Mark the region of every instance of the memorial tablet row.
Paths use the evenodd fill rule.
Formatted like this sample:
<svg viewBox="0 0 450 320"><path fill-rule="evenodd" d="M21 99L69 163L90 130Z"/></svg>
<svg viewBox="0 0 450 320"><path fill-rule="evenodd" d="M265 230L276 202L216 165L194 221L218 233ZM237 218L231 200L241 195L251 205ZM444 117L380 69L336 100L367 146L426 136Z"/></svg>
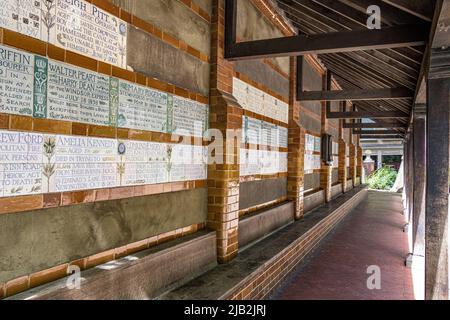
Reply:
<svg viewBox="0 0 450 320"><path fill-rule="evenodd" d="M62 48L126 69L127 23L111 14L83 0L0 0L0 27L9 29L22 34L36 38Z"/></svg>
<svg viewBox="0 0 450 320"><path fill-rule="evenodd" d="M263 150L248 149L240 148L240 176L257 175L266 175L287 172L287 167L288 161L286 152L282 152Z"/></svg>
<svg viewBox="0 0 450 320"><path fill-rule="evenodd" d="M7 131L0 130L0 197L91 189L182 181L199 180L206 179L207 148L202 146L135 141L120 141L113 139L58 135L54 135Z"/></svg>
<svg viewBox="0 0 450 320"><path fill-rule="evenodd" d="M245 116L243 116L242 121L242 140L244 143L269 146L288 148L288 129L271 123L256 119Z"/></svg>
<svg viewBox="0 0 450 320"><path fill-rule="evenodd" d="M0 45L0 112L6 113L32 116L38 118L44 118L118 127L187 135L202 136L208 125L208 105L155 90L147 87L66 64L39 56L20 51Z"/></svg>
<svg viewBox="0 0 450 320"><path fill-rule="evenodd" d="M304 171L306 171L317 170L321 168L321 159L320 155L306 154L304 156Z"/></svg>
<svg viewBox="0 0 450 320"><path fill-rule="evenodd" d="M288 104L256 88L237 78L233 78L233 95L242 107L246 110L280 121L284 123L288 123L288 118L289 108Z"/></svg>
<svg viewBox="0 0 450 320"><path fill-rule="evenodd" d="M320 152L321 150L321 138L309 134L305 134L305 151L316 152Z"/></svg>

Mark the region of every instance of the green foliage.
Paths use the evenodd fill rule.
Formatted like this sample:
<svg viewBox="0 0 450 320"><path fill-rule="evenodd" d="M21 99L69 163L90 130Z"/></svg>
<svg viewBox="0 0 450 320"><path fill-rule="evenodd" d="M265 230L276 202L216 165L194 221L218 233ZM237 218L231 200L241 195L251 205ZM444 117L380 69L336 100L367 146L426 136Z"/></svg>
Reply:
<svg viewBox="0 0 450 320"><path fill-rule="evenodd" d="M391 189L395 182L397 177L397 172L393 169L389 167L385 166L380 169L372 173L368 178L368 183L370 188L372 189L383 190L387 190Z"/></svg>

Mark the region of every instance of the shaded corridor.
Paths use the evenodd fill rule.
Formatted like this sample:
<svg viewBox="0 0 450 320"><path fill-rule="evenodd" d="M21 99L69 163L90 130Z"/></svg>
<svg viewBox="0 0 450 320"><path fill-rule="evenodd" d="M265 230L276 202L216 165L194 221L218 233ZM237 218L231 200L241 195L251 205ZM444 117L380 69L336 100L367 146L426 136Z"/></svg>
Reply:
<svg viewBox="0 0 450 320"><path fill-rule="evenodd" d="M407 234L401 230L405 222L402 212L402 203L400 194L394 194L370 191L368 200L359 205L335 230L310 259L293 271L291 275L272 296L273 299L293 299L297 300L312 299L414 299L411 270L404 266L404 260L408 252ZM374 265L380 267L381 273L381 290L368 290L367 285L367 279L372 275L367 273L367 268Z"/></svg>

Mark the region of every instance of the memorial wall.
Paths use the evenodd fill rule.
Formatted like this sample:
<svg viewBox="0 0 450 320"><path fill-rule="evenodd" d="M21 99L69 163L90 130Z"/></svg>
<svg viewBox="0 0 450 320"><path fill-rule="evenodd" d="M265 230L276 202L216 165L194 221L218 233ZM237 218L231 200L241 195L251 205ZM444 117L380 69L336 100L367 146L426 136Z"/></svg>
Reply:
<svg viewBox="0 0 450 320"><path fill-rule="evenodd" d="M202 137L208 125L208 106L191 100L97 73L0 45L0 112L5 113L107 126ZM8 153L2 153L2 175L0 179L3 191L0 196L6 196L113 187L126 185L147 184L206 179L206 147L198 146L104 139L89 137L53 136L49 135L1 131L0 148ZM138 176L147 168L157 177L149 173L132 180L133 175ZM91 176L97 170L98 176ZM23 155L25 149L28 153Z"/></svg>
<svg viewBox="0 0 450 320"><path fill-rule="evenodd" d="M200 230L210 226L211 198L215 209L228 212L221 201L237 201L225 206L239 208L239 216L288 201L288 152L293 137L289 137L289 58L263 59L233 62L226 80L232 83L232 96L225 97L238 112L226 111L227 121L243 129L238 133L241 142L233 169L208 169L208 130L217 114L217 97L210 90L219 64L214 64L213 24L214 0L116 0L106 1L62 0L0 0L0 189L0 299L4 284L17 282L17 293L38 284L30 279L41 272L49 282L62 276L53 272L73 264L88 268ZM304 192L320 189L322 103L301 103L299 119L305 133L304 174ZM285 34L257 0L238 0L238 39L249 40L281 37ZM305 90L321 90L323 78L319 67L304 63ZM210 188L217 172L235 189ZM335 123L331 127L333 138L333 168L338 168L338 150Z"/></svg>
<svg viewBox="0 0 450 320"><path fill-rule="evenodd" d="M204 228L207 214L206 166L207 160L207 147L203 136L209 124L208 77L202 76L200 82L190 81L197 74L209 74L208 56L185 44L189 39L181 39L175 44L165 31L144 23L106 1L95 2L101 7L82 0L0 0L0 25L4 35L0 49L0 223L4 230L0 235L0 299L4 282L63 264L77 263L81 258L92 266L114 258L117 247L142 248L142 243L153 237L161 242ZM149 45L167 57L178 58L167 69L155 55L149 64L142 49ZM210 12L203 17L184 4L179 8L209 26ZM152 66L157 61L162 73ZM171 205L176 201L180 206Z"/></svg>

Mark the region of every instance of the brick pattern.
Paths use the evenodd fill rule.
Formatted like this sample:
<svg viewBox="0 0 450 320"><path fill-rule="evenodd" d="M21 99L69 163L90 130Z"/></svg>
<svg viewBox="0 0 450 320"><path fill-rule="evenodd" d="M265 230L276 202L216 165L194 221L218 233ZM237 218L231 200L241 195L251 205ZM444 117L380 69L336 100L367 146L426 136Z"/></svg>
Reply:
<svg viewBox="0 0 450 320"><path fill-rule="evenodd" d="M357 149L357 177L361 178L363 173L363 151L361 146L358 146Z"/></svg>
<svg viewBox="0 0 450 320"><path fill-rule="evenodd" d="M355 184L357 176L357 148L355 144L350 144L349 149L349 160L350 164L349 173L349 177L353 182L353 184Z"/></svg>
<svg viewBox="0 0 450 320"><path fill-rule="evenodd" d="M224 164L208 164L208 211L207 224L209 228L216 231L217 237L217 254L219 263L225 263L236 257L238 250L239 193L239 160L243 110L232 96L233 73L233 64L224 59L224 32L225 0L218 0L213 2L212 18L211 51L211 57L212 63L210 81L210 128L220 130L224 138L221 142L222 154L218 154L219 150L213 150L215 158L221 156ZM234 136L229 130L240 130Z"/></svg>
<svg viewBox="0 0 450 320"><path fill-rule="evenodd" d="M279 151L277 152L288 152L288 148L282 147L271 146L262 144L256 144L246 143L242 143L241 146L241 148L256 150Z"/></svg>
<svg viewBox="0 0 450 320"><path fill-rule="evenodd" d="M317 224L302 236L262 266L247 277L237 285L222 296L221 299L230 300L261 300L268 297L294 268L311 253L324 237L350 212L363 200L367 197L367 189L362 189L349 200Z"/></svg>
<svg viewBox="0 0 450 320"><path fill-rule="evenodd" d="M280 178L284 177L288 177L288 173L284 172L280 173L264 175L260 175L262 174L256 175L240 176L239 181L242 182L258 181L263 180Z"/></svg>
<svg viewBox="0 0 450 320"><path fill-rule="evenodd" d="M164 143L178 143L194 145L207 145L208 141L200 137L185 136L144 130L113 127L58 120L33 118L27 116L4 114L0 113L0 129L5 129L13 131L21 131L43 133L84 136L107 138L146 141Z"/></svg>
<svg viewBox="0 0 450 320"><path fill-rule="evenodd" d="M235 77L248 84L282 101L286 103L289 103L289 97L282 96L263 84L260 83L253 80L247 76L239 72L234 72L234 77Z"/></svg>
<svg viewBox="0 0 450 320"><path fill-rule="evenodd" d="M332 199L332 171L333 167L322 162L320 172L320 187L323 191L324 189L325 202L330 202Z"/></svg>
<svg viewBox="0 0 450 320"><path fill-rule="evenodd" d="M286 36L290 36L295 35L295 32L290 25L286 21L282 15L276 10L270 1L262 0L250 0L253 4L260 12Z"/></svg>
<svg viewBox="0 0 450 320"><path fill-rule="evenodd" d="M47 56L52 59L67 63L79 67L87 69L107 75L112 76L143 85L165 92L178 95L207 104L209 98L197 93L185 89L144 75L143 74L120 68L71 51L60 48L45 42L4 28L0 28L0 36L1 44L10 46L43 56Z"/></svg>
<svg viewBox="0 0 450 320"><path fill-rule="evenodd" d="M346 147L347 145L344 139L340 139L339 142L338 171L338 175L339 179L338 180L342 185L342 189L344 193L346 192L347 188L347 180L348 180L347 176L346 155Z"/></svg>
<svg viewBox="0 0 450 320"><path fill-rule="evenodd" d="M269 66L283 77L287 79L290 79L289 74L285 73L284 71L280 69L280 67L276 65L273 61L267 58L265 59L263 59L263 63L264 63Z"/></svg>
<svg viewBox="0 0 450 320"><path fill-rule="evenodd" d="M91 3L117 17L118 17L132 25L141 29L151 34L170 45L171 45L203 61L207 62L209 61L208 56L202 53L196 49L190 46L183 41L175 38L169 34L159 29L155 26L135 16L123 9L115 5L108 1L102 0L85 0ZM190 0L180 0L195 13L210 23L211 18L207 12L206 12Z"/></svg>
<svg viewBox="0 0 450 320"><path fill-rule="evenodd" d="M210 23L211 21L211 17L208 12L207 12L200 7L192 1L190 0L179 0L195 13Z"/></svg>
<svg viewBox="0 0 450 320"><path fill-rule="evenodd" d="M76 265L82 270L84 270L136 253L166 242L172 240L194 233L205 228L205 224L201 223L188 226L164 233L145 239L92 255L57 266L17 278L0 285L0 299L11 296L30 289L65 277L67 276L68 267Z"/></svg>
<svg viewBox="0 0 450 320"><path fill-rule="evenodd" d="M288 200L288 198L286 197L282 197L272 201L262 204L244 209L239 211L239 216L240 218L244 216L248 215L256 211L262 210L268 208L275 206Z"/></svg>
<svg viewBox="0 0 450 320"><path fill-rule="evenodd" d="M143 196L187 190L206 187L206 180L197 180L195 181L189 181L177 182L149 185L132 186L100 189L42 194L0 198L0 214L16 213L40 209L57 207L102 201L123 199L138 196Z"/></svg>
<svg viewBox="0 0 450 320"><path fill-rule="evenodd" d="M305 129L301 127L299 118L301 106L296 100L296 79L295 75L296 65L296 60L292 56L290 59L290 68L291 72L290 83L289 116L288 139L288 184L287 189L288 199L294 202L294 211L295 219L302 219L304 212L304 164L305 142Z"/></svg>

